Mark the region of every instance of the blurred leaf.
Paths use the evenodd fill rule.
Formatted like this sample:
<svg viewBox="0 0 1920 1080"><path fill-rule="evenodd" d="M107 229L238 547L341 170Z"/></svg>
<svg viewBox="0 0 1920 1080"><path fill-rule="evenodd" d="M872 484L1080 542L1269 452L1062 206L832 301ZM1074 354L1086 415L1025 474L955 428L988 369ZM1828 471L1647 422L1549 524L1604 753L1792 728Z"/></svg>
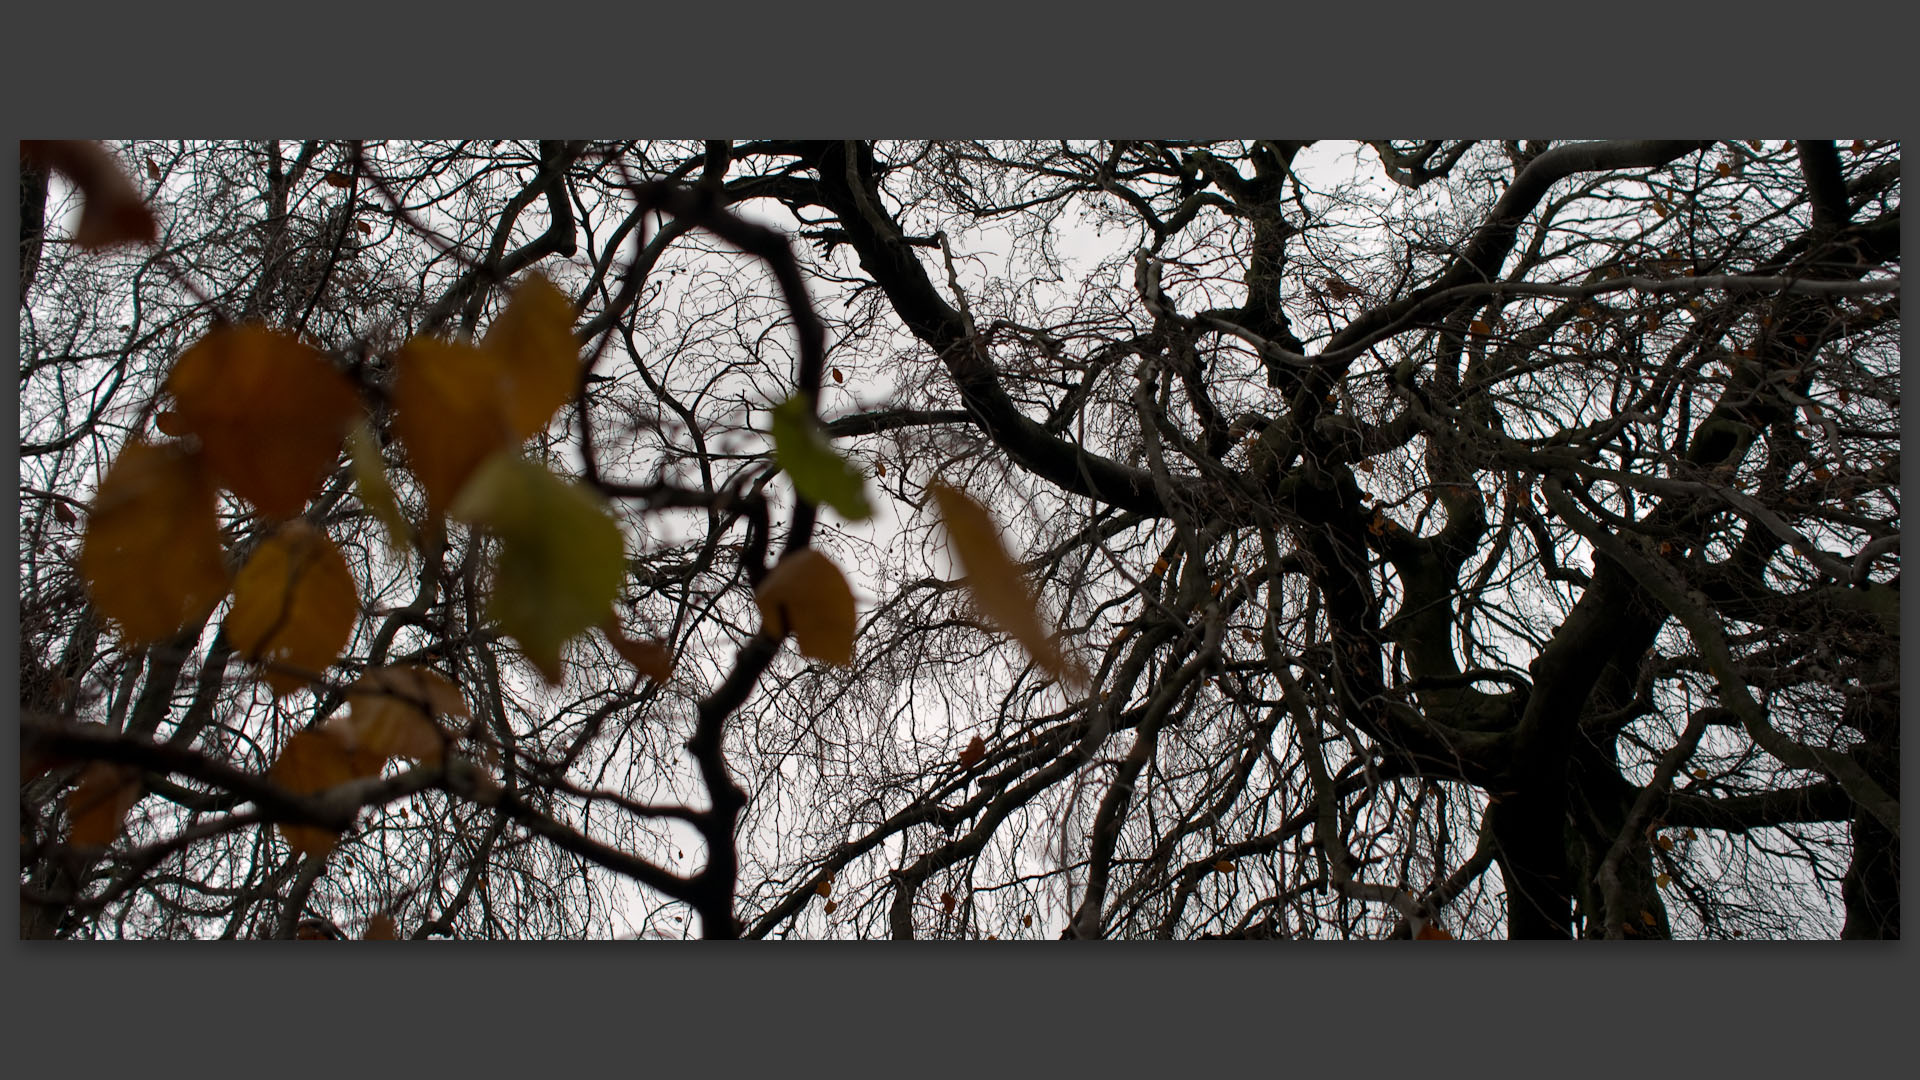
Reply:
<svg viewBox="0 0 1920 1080"><path fill-rule="evenodd" d="M622 534L597 494L558 478L549 471L508 451L496 455L477 471L450 511L454 517L489 528L502 539L487 614L515 639L551 685L561 684L560 648L574 636L607 621L627 570Z"/></svg>
<svg viewBox="0 0 1920 1080"><path fill-rule="evenodd" d="M84 250L95 250L123 243L155 244L158 234L157 223L133 182L123 173L114 158L98 143L87 140L22 140L19 147L23 156L65 176L79 191L82 198L81 214L72 240Z"/></svg>
<svg viewBox="0 0 1920 1080"><path fill-rule="evenodd" d="M371 225L365 221L355 222L357 230L364 235L370 235L373 231Z"/></svg>
<svg viewBox="0 0 1920 1080"><path fill-rule="evenodd" d="M1222 859L1212 864L1212 868L1216 871L1223 874L1234 873L1237 869L1236 865L1230 860Z"/></svg>
<svg viewBox="0 0 1920 1080"><path fill-rule="evenodd" d="M343 555L325 534L302 519L287 522L257 548L235 579L233 604L226 621L226 631L236 650L246 659L265 664L281 662L319 673L332 664L346 643L360 612L355 583ZM278 697L307 686L305 677L269 668L262 677Z"/></svg>
<svg viewBox="0 0 1920 1080"><path fill-rule="evenodd" d="M324 180L327 185L337 189L346 189L352 187L352 180L348 176L335 172L330 171L324 175Z"/></svg>
<svg viewBox="0 0 1920 1080"><path fill-rule="evenodd" d="M267 774L269 779L292 795L313 795L358 778L352 752L327 728L299 731L288 741ZM326 856L337 843L339 834L326 828L282 822L277 827L297 855Z"/></svg>
<svg viewBox="0 0 1920 1080"><path fill-rule="evenodd" d="M674 664L673 654L667 646L657 641L626 638L615 619L610 619L600 627L617 653L639 672L656 682L663 683L670 677Z"/></svg>
<svg viewBox="0 0 1920 1080"><path fill-rule="evenodd" d="M183 427L200 438L209 469L217 481L270 516L285 518L298 514L337 460L346 426L359 407L355 386L320 353L286 334L255 325L216 328L185 352L174 367L165 385L176 401Z"/></svg>
<svg viewBox="0 0 1920 1080"><path fill-rule="evenodd" d="M445 513L476 469L494 452L515 442L505 406L505 375L495 354L469 346L416 336L399 351L392 388L393 432L407 452L408 464L425 490L430 514Z"/></svg>
<svg viewBox="0 0 1920 1080"><path fill-rule="evenodd" d="M165 435L175 437L183 437L192 434L185 422L179 413L171 411L160 411L154 417L155 428Z"/></svg>
<svg viewBox="0 0 1920 1080"><path fill-rule="evenodd" d="M1662 873L1656 876L1655 883L1658 888L1667 888L1671 885L1672 879L1670 874Z"/></svg>
<svg viewBox="0 0 1920 1080"><path fill-rule="evenodd" d="M756 600L769 633L779 637L791 632L802 655L838 666L850 666L857 625L854 597L841 572L830 559L816 551L807 549L785 555L756 588Z"/></svg>
<svg viewBox="0 0 1920 1080"><path fill-rule="evenodd" d="M363 940L398 940L394 921L390 915L383 913L371 917L363 934Z"/></svg>
<svg viewBox="0 0 1920 1080"><path fill-rule="evenodd" d="M771 424L777 464L787 473L799 494L812 503L830 505L848 520L866 520L872 516L872 509L865 494L865 478L858 468L834 450L817 421L812 417L803 398L795 397L773 408Z"/></svg>
<svg viewBox="0 0 1920 1080"><path fill-rule="evenodd" d="M936 480L929 487L938 503L946 530L966 577L967 586L981 612L1023 646L1045 672L1079 690L1089 682L1086 671L1065 657L1040 619L1022 569L1008 555L992 517L984 507L955 488Z"/></svg>
<svg viewBox="0 0 1920 1080"><path fill-rule="evenodd" d="M545 429L558 408L575 398L582 370L578 345L572 331L574 312L571 302L543 276L530 275L517 287L503 312L495 319L480 347L498 360L504 377L502 388L505 413L516 440L521 441Z"/></svg>
<svg viewBox="0 0 1920 1080"><path fill-rule="evenodd" d="M104 847L112 843L121 832L127 814L144 793L140 771L136 768L105 762L94 762L83 772L76 787L68 793L66 800L68 814L72 827L68 842L75 846Z"/></svg>
<svg viewBox="0 0 1920 1080"><path fill-rule="evenodd" d="M1416 940L1454 940L1454 936L1436 923L1426 923L1416 936Z"/></svg>
<svg viewBox="0 0 1920 1080"><path fill-rule="evenodd" d="M822 910L824 914L831 915L838 909L838 903L831 900L824 904Z"/></svg>
<svg viewBox="0 0 1920 1080"><path fill-rule="evenodd" d="M1027 914L1023 916L1022 923L1024 927L1031 927L1033 924L1033 918L1031 914Z"/></svg>
<svg viewBox="0 0 1920 1080"><path fill-rule="evenodd" d="M350 710L344 732L349 746L385 757L406 757L430 766L441 764L450 735L434 718L438 716L470 717L469 709L456 688L438 673L416 665L393 665L369 670L348 689L347 699Z"/></svg>
<svg viewBox="0 0 1920 1080"><path fill-rule="evenodd" d="M384 526L390 546L396 551L404 550L408 544L408 528L386 475L386 467L375 434L363 418L350 428L346 441L357 492L361 502Z"/></svg>
<svg viewBox="0 0 1920 1080"><path fill-rule="evenodd" d="M77 523L78 519L74 511L64 502L55 502L53 506L53 515L58 523L71 526Z"/></svg>
<svg viewBox="0 0 1920 1080"><path fill-rule="evenodd" d="M119 623L129 644L145 644L171 635L191 620L203 619L228 590L214 489L202 470L200 459L177 446L126 445L102 481L89 516L78 564L100 614Z"/></svg>
<svg viewBox="0 0 1920 1080"><path fill-rule="evenodd" d="M816 894L822 897L830 897L832 890L832 884L830 880L823 880L817 884L815 890Z"/></svg>
<svg viewBox="0 0 1920 1080"><path fill-rule="evenodd" d="M156 161L149 155L145 160L146 169L150 179L157 182L162 179L162 173L160 168Z"/></svg>
<svg viewBox="0 0 1920 1080"><path fill-rule="evenodd" d="M977 735L972 737L967 745L960 753L958 759L961 766L966 769L970 769L986 758L987 748L983 738Z"/></svg>

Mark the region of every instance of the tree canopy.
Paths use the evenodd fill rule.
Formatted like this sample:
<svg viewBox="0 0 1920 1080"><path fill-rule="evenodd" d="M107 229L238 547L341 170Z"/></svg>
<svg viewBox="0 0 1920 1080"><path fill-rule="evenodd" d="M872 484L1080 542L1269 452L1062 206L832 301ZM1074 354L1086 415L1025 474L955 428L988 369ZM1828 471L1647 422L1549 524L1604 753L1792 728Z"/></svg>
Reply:
<svg viewBox="0 0 1920 1080"><path fill-rule="evenodd" d="M123 142L22 144L20 486L23 937L1614 938L1899 936L1899 146L1895 141L1448 140Z"/></svg>

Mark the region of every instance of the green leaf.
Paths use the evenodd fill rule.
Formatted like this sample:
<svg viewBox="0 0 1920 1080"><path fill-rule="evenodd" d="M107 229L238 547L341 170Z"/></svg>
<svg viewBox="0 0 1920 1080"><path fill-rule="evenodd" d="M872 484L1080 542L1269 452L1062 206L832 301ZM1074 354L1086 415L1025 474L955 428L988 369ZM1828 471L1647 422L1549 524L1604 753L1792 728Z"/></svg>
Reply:
<svg viewBox="0 0 1920 1080"><path fill-rule="evenodd" d="M848 520L866 520L872 516L872 509L865 493L865 476L860 470L834 450L802 398L795 397L772 409L772 433L774 438L776 462L789 476L800 495L812 503L829 505Z"/></svg>
<svg viewBox="0 0 1920 1080"><path fill-rule="evenodd" d="M491 529L501 541L487 613L517 642L551 684L561 683L560 651L565 642L607 620L626 573L623 537L600 497L511 452L501 452L482 464L449 509L453 517Z"/></svg>

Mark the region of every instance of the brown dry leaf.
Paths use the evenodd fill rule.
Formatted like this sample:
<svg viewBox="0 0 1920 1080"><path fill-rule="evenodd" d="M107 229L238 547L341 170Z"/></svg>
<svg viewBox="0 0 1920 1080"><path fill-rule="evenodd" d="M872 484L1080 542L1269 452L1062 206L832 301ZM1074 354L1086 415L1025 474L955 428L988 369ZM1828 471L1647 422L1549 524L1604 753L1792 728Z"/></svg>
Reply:
<svg viewBox="0 0 1920 1080"><path fill-rule="evenodd" d="M838 909L838 903L831 900L824 904L822 910L824 914L831 915Z"/></svg>
<svg viewBox="0 0 1920 1080"><path fill-rule="evenodd" d="M1088 685L1087 672L1064 655L1041 620L1022 570L1007 553L992 517L983 506L955 488L936 480L929 487L940 507L942 519L966 578L968 588L981 612L1023 646L1043 670L1077 690Z"/></svg>
<svg viewBox="0 0 1920 1080"><path fill-rule="evenodd" d="M156 161L149 155L145 160L146 169L150 179L154 181L159 181L162 177L162 173L160 168Z"/></svg>
<svg viewBox="0 0 1920 1080"><path fill-rule="evenodd" d="M1033 924L1033 918L1031 914L1023 915L1022 923L1024 927L1031 927Z"/></svg>
<svg viewBox="0 0 1920 1080"><path fill-rule="evenodd" d="M269 665L262 678L278 697L306 687L308 680L299 674L272 669L271 664L283 663L318 673L331 665L345 645L360 611L354 579L342 554L323 531L298 518L283 525L256 550L235 578L233 603L225 628L237 651L246 659Z"/></svg>
<svg viewBox="0 0 1920 1080"><path fill-rule="evenodd" d="M1469 327L1470 334L1484 335L1490 332L1489 324L1485 321L1480 319L1475 319L1470 322Z"/></svg>
<svg viewBox="0 0 1920 1080"><path fill-rule="evenodd" d="M1664 835L1657 838L1656 842L1661 850L1669 852L1673 850L1674 846L1674 841L1669 837Z"/></svg>
<svg viewBox="0 0 1920 1080"><path fill-rule="evenodd" d="M886 477L887 473L886 467L884 461L876 460L875 466L877 475L882 478Z"/></svg>
<svg viewBox="0 0 1920 1080"><path fill-rule="evenodd" d="M289 740L268 772L268 778L291 794L303 796L316 794L356 779L355 756L329 729L313 729L297 733ZM337 842L338 834L326 828L282 822L278 828L296 854L322 856L330 852Z"/></svg>
<svg viewBox="0 0 1920 1080"><path fill-rule="evenodd" d="M832 883L830 879L828 880L823 880L817 884L815 890L816 894L822 897L830 897L832 890Z"/></svg>
<svg viewBox="0 0 1920 1080"><path fill-rule="evenodd" d="M824 555L810 548L785 555L756 588L756 600L768 631L777 636L793 633L801 654L837 666L850 666L857 625L854 597L840 569Z"/></svg>
<svg viewBox="0 0 1920 1080"><path fill-rule="evenodd" d="M78 519L74 511L64 502L55 502L53 509L53 514L56 521L63 525L73 525L77 523Z"/></svg>
<svg viewBox="0 0 1920 1080"><path fill-rule="evenodd" d="M1233 862L1225 859L1221 859L1212 864L1212 869L1219 873L1226 874L1235 872L1237 868Z"/></svg>
<svg viewBox="0 0 1920 1080"><path fill-rule="evenodd" d="M348 176L335 172L327 172L324 177L326 184L337 189L346 189L351 187L353 182Z"/></svg>
<svg viewBox="0 0 1920 1080"><path fill-rule="evenodd" d="M832 371L832 375L836 383L844 383L844 373L839 369L835 367Z"/></svg>
<svg viewBox="0 0 1920 1080"><path fill-rule="evenodd" d="M363 935L363 940L398 940L394 920L390 915L382 913L374 916L369 920Z"/></svg>
<svg viewBox="0 0 1920 1080"><path fill-rule="evenodd" d="M972 737L966 747L960 752L958 759L961 766L968 769L972 768L985 758L987 750L986 744L981 737L976 735Z"/></svg>
<svg viewBox="0 0 1920 1080"><path fill-rule="evenodd" d="M1670 887L1672 880L1671 875L1666 873L1662 873L1656 876L1655 881L1656 886L1664 889Z"/></svg>
<svg viewBox="0 0 1920 1080"><path fill-rule="evenodd" d="M126 816L143 794L140 770L136 768L104 762L94 762L82 773L78 785L68 793L66 800L68 815L72 825L68 842L76 846L103 847L112 843L122 830Z"/></svg>
<svg viewBox="0 0 1920 1080"><path fill-rule="evenodd" d="M222 556L214 488L203 471L199 458L180 447L136 443L126 446L108 471L94 499L78 564L100 613L119 623L128 642L141 645L169 636L192 620L203 618L227 591L227 575Z"/></svg>
<svg viewBox="0 0 1920 1080"><path fill-rule="evenodd" d="M155 426L162 434L173 437L183 437L192 433L179 413L171 411L160 411L154 417Z"/></svg>
<svg viewBox="0 0 1920 1080"><path fill-rule="evenodd" d="M370 235L373 231L371 225L366 222L362 221L355 223L358 231L363 235Z"/></svg>
<svg viewBox="0 0 1920 1080"><path fill-rule="evenodd" d="M663 683L670 677L674 666L674 655L664 643L648 639L632 639L625 636L616 622L610 620L600 628L616 652L639 672L656 682Z"/></svg>
<svg viewBox="0 0 1920 1080"><path fill-rule="evenodd" d="M1453 935L1435 923L1426 923L1416 936L1416 940L1454 940Z"/></svg>
<svg viewBox="0 0 1920 1080"><path fill-rule="evenodd" d="M1640 913L1643 922L1648 926L1656 926L1658 921L1656 916L1650 911L1644 910Z"/></svg>
<svg viewBox="0 0 1920 1080"><path fill-rule="evenodd" d="M384 757L407 757L431 766L441 763L449 737L434 716L470 717L470 711L456 688L441 675L418 665L395 665L369 670L348 689L349 712L345 728L348 746Z"/></svg>
<svg viewBox="0 0 1920 1080"><path fill-rule="evenodd" d="M942 893L940 900L944 910L948 914L952 914L958 901L950 891Z"/></svg>
<svg viewBox="0 0 1920 1080"><path fill-rule="evenodd" d="M481 463L495 451L516 441L506 407L506 376L495 353L464 345L417 337L403 346L396 359L392 393L394 434L405 448L410 466L426 492L429 512L443 514Z"/></svg>
<svg viewBox="0 0 1920 1080"><path fill-rule="evenodd" d="M298 514L336 462L347 426L358 410L358 395L352 383L322 354L287 334L256 325L218 327L182 354L166 382L185 428L200 438L211 473L223 485L270 516L285 518Z"/></svg>
<svg viewBox="0 0 1920 1080"><path fill-rule="evenodd" d="M21 155L64 175L82 194L82 211L72 240L83 249L93 250L129 242L155 244L158 234L157 222L138 191L110 154L96 142L85 140L21 140Z"/></svg>
<svg viewBox="0 0 1920 1080"><path fill-rule="evenodd" d="M543 430L559 407L575 398L582 370L578 344L572 332L574 312L571 302L545 278L533 274L521 283L479 346L497 359L503 376L503 408L517 442Z"/></svg>

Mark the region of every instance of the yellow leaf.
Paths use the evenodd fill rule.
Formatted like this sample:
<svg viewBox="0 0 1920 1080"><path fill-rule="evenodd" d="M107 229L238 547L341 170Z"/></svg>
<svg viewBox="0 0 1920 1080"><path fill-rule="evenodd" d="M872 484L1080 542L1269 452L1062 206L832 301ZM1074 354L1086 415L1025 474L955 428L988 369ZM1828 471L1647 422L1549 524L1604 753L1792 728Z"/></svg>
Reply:
<svg viewBox="0 0 1920 1080"><path fill-rule="evenodd" d="M981 612L1023 646L1044 671L1075 688L1084 688L1089 680L1085 670L1064 655L1041 620L1021 569L1008 555L992 517L984 507L960 491L938 480L929 486L938 504L944 525L967 580L968 588Z"/></svg>
<svg viewBox="0 0 1920 1080"><path fill-rule="evenodd" d="M184 426L201 440L208 468L217 481L267 514L284 518L298 514L337 460L346 425L359 408L353 384L320 353L287 334L254 325L217 328L184 352L166 381Z"/></svg>
<svg viewBox="0 0 1920 1080"><path fill-rule="evenodd" d="M579 387L582 366L577 342L572 331L574 310L567 298L543 276L531 275L520 284L483 339L480 348L496 356L505 379L502 388L506 416L517 442L545 429L557 409L573 399Z"/></svg>
<svg viewBox="0 0 1920 1080"><path fill-rule="evenodd" d="M343 734L347 746L386 758L407 757L431 766L441 763L450 735L433 717L440 716L469 717L471 713L456 688L438 673L416 665L393 665L369 670L348 689L349 714Z"/></svg>
<svg viewBox="0 0 1920 1080"><path fill-rule="evenodd" d="M514 443L513 428L505 406L504 374L496 354L465 345L417 337L403 346L396 359L392 393L394 434L406 450L409 465L425 490L430 514L444 513L482 462L499 449Z"/></svg>
<svg viewBox="0 0 1920 1080"><path fill-rule="evenodd" d="M268 772L269 779L291 794L303 796L316 794L357 778L353 755L332 732L323 728L298 732L289 740ZM338 834L326 828L282 822L279 830L296 854L322 856L330 852L338 841Z"/></svg>
<svg viewBox="0 0 1920 1080"><path fill-rule="evenodd" d="M285 523L256 550L235 579L233 604L225 628L236 650L246 659L269 665L262 677L278 697L307 686L307 679L297 673L275 670L271 665L281 663L319 673L338 657L360 612L355 583L343 556L324 533L302 519Z"/></svg>
<svg viewBox="0 0 1920 1080"><path fill-rule="evenodd" d="M830 559L816 551L807 549L785 555L756 588L756 600L768 631L778 637L793 632L801 654L837 666L850 666L857 625L854 599L842 573Z"/></svg>
<svg viewBox="0 0 1920 1080"><path fill-rule="evenodd" d="M107 472L94 499L78 563L100 613L119 623L128 642L139 645L167 637L190 621L204 618L227 591L227 575L222 556L214 489L204 474L198 457L177 446L155 446L137 443L128 445Z"/></svg>
<svg viewBox="0 0 1920 1080"><path fill-rule="evenodd" d="M386 475L386 467L375 435L370 426L363 420L353 425L346 438L357 492L363 505L384 525L390 546L397 551L406 548L408 529Z"/></svg>
<svg viewBox="0 0 1920 1080"><path fill-rule="evenodd" d="M103 847L113 842L122 830L126 815L144 794L139 769L105 762L94 762L82 773L78 785L67 795L66 802L71 828L69 843L76 846Z"/></svg>

